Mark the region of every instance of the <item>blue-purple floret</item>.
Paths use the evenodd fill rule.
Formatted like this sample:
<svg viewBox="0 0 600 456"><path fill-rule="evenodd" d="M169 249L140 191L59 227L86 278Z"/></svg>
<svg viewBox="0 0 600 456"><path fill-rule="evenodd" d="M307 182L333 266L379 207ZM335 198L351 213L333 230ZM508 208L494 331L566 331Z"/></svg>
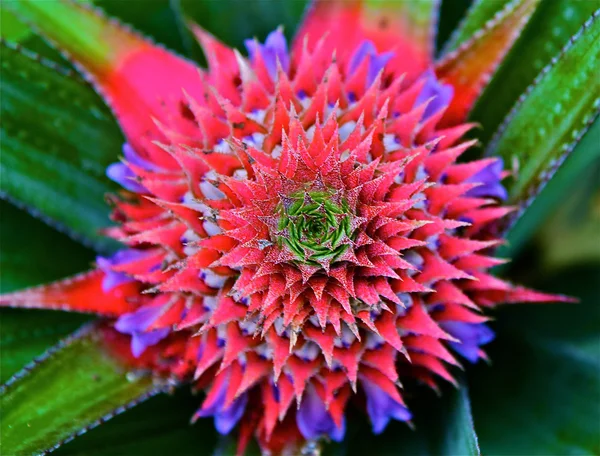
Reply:
<svg viewBox="0 0 600 456"><path fill-rule="evenodd" d="M393 56L393 52L378 53L375 46L371 41L364 40L357 48L349 62L347 72L350 74L357 70L361 65L365 59L368 59L367 87L371 85L379 73Z"/></svg>
<svg viewBox="0 0 600 456"><path fill-rule="evenodd" d="M247 48L250 59L254 61L259 53L271 78L275 79L277 75L277 63L278 61L284 71L289 72L290 61L286 39L280 27L278 29L270 33L267 37L264 44L262 44L256 40L245 40L244 44Z"/></svg>
<svg viewBox="0 0 600 456"><path fill-rule="evenodd" d="M296 416L296 421L298 428L305 439L310 440L314 440L326 435L334 441L341 441L345 433L345 420L343 420L340 427L336 426L335 422L330 414L327 410L325 404L312 385L305 390L304 396Z"/></svg>
<svg viewBox="0 0 600 456"><path fill-rule="evenodd" d="M400 421L409 421L411 418L411 414L408 409L388 395L387 393L374 383L362 378L361 383L366 396L366 408L372 424L373 431L376 435L382 433L392 419Z"/></svg>
<svg viewBox="0 0 600 456"><path fill-rule="evenodd" d="M473 363L477 362L480 357L480 346L484 345L492 341L495 336L494 332L486 325L481 323L477 324L454 321L448 321L441 324L442 329L461 342L450 342L449 344L453 350L469 361Z"/></svg>
<svg viewBox="0 0 600 456"><path fill-rule="evenodd" d="M170 332L169 328L163 328L152 330L147 330L158 317L162 314L163 306L155 306L151 307L143 307L134 312L122 315L116 322L114 327L118 331L132 336L131 343L132 354L137 358L149 347L156 344L166 337Z"/></svg>
<svg viewBox="0 0 600 456"><path fill-rule="evenodd" d="M160 167L143 158L127 143L125 143L122 149L124 157L126 163L119 162L111 164L107 167L106 176L126 189L138 193L148 193L147 189L137 181L137 178L135 174L127 164L130 164L149 171L160 171Z"/></svg>
<svg viewBox="0 0 600 456"><path fill-rule="evenodd" d="M469 190L466 194L466 196L481 198L494 198L502 200L506 200L508 197L507 191L501 183L502 177L502 172L504 167L502 158L498 158L480 171L465 181L469 183L479 183L480 185Z"/></svg>
<svg viewBox="0 0 600 456"><path fill-rule="evenodd" d="M105 293L109 292L117 286L134 281L132 277L124 273L114 271L112 267L141 259L146 255L143 251L132 249L125 249L117 252L111 257L106 257L100 256L96 257L96 264L105 274L102 283L102 289Z"/></svg>
<svg viewBox="0 0 600 456"><path fill-rule="evenodd" d="M422 121L436 114L441 110L446 108L452 99L454 92L452 85L440 83L435 74L432 70L429 70L421 77L426 79L424 86L414 102L414 108L428 101L430 101L424 112Z"/></svg>
<svg viewBox="0 0 600 456"><path fill-rule="evenodd" d="M243 416L248 400L247 393L240 395L229 407L224 408L226 398L227 384L225 381L222 385L217 397L209 407L196 413L195 418L214 416L215 427L220 434L225 435L229 433Z"/></svg>

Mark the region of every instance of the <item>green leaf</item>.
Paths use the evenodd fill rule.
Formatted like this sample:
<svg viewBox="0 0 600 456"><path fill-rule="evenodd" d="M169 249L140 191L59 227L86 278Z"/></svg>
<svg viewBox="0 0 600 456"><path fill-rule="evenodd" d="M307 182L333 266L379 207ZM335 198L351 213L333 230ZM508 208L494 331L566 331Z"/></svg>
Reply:
<svg viewBox="0 0 600 456"><path fill-rule="evenodd" d="M487 22L493 19L496 14L500 12L510 0L475 0L468 10L466 15L459 25L451 35L443 49L444 54L455 50L463 43L473 36L476 32L484 27Z"/></svg>
<svg viewBox="0 0 600 456"><path fill-rule="evenodd" d="M600 141L600 136L597 137L595 159L581 176L577 183L567 195L560 206L543 226L536 240L540 251L541 262L546 269L551 270L576 264L600 262L600 178L600 154L598 148Z"/></svg>
<svg viewBox="0 0 600 456"><path fill-rule="evenodd" d="M471 118L482 124L483 128L479 138L483 143L487 143L498 126L520 96L543 69L561 50L573 36L600 6L597 1L547 0L541 2L535 14L510 53L506 58L473 110ZM482 0L480 9L490 9L504 2ZM561 80L562 85L572 86L571 79L575 75L573 71Z"/></svg>
<svg viewBox="0 0 600 456"><path fill-rule="evenodd" d="M0 201L0 237L2 244L0 251L0 268L2 275L0 282L0 292L6 292L55 280L89 268L89 264L93 259L93 253L65 236L4 201ZM41 355L47 347L55 344L63 337L72 332L89 318L83 316L49 311L38 311L34 312L10 309L0 309L0 320L1 324L0 339L1 352L0 361L0 383L5 381L35 357Z"/></svg>
<svg viewBox="0 0 600 456"><path fill-rule="evenodd" d="M560 55L553 60L553 64L545 69L513 108L487 148L486 155L493 155L503 157L508 166L512 164L517 176L507 183L511 202L520 205L522 209L530 204L533 197L549 179L591 124L597 114L600 103L600 80L597 73L597 63L600 58L600 22L598 13L575 35Z"/></svg>
<svg viewBox="0 0 600 456"><path fill-rule="evenodd" d="M184 387L172 396L162 395L154 397L68 443L56 451L56 456L90 456L121 455L148 455L206 456L213 455L217 437L212 418L202 419L190 425L190 418L201 403L201 397L194 396Z"/></svg>
<svg viewBox="0 0 600 456"><path fill-rule="evenodd" d="M108 109L94 92L77 76L65 75L54 65L37 61L3 44L1 50L3 72L0 133L3 147L0 168L2 175L2 193L11 200L23 205L54 226L86 244L102 250L108 249L112 242L99 235L98 230L109 225L109 209L104 200L105 193L116 188L104 175L106 166L118 159L123 141L122 136Z"/></svg>
<svg viewBox="0 0 600 456"><path fill-rule="evenodd" d="M453 37L453 33L457 28L471 4L471 0L442 0L440 7L438 22L438 31L436 39L436 48L439 54L443 53L440 51L445 48L446 44Z"/></svg>
<svg viewBox="0 0 600 456"><path fill-rule="evenodd" d="M24 24L10 11L0 5L0 38L11 41L21 41L30 36L32 32L29 27Z"/></svg>
<svg viewBox="0 0 600 456"><path fill-rule="evenodd" d="M597 119L554 176L543 189L508 233L507 237L508 243L497 250L498 256L508 258L515 258L524 245L534 234L537 228L544 225L549 216L556 208L556 204L569 205L563 202L564 198L570 194L573 189L586 182L592 183L597 180L600 163L600 120ZM572 245L562 242L558 239L554 239L554 242L560 242L563 247L570 249ZM593 235L588 241L594 241Z"/></svg>
<svg viewBox="0 0 600 456"><path fill-rule="evenodd" d="M0 201L0 237L2 244L0 251L0 270L2 270L2 279L0 283L0 292L4 293L22 288L52 281L88 269L94 258L94 253L24 212L4 201Z"/></svg>
<svg viewBox="0 0 600 456"><path fill-rule="evenodd" d="M548 455L585 454L594 455L600 453L600 435L597 430L600 419L600 336L598 329L600 325L600 290L597 285L600 274L600 264L563 271L546 277L540 288L546 290L572 294L582 299L580 304L516 306L504 309L497 318L499 324L497 340L490 345L489 354L493 362L492 366L479 366L470 378L475 421L483 454L496 455Z"/></svg>
<svg viewBox="0 0 600 456"><path fill-rule="evenodd" d="M331 448L330 452L337 456L349 456L369 454L380 456L397 456L401 455L420 456L468 456L480 454L470 408L468 389L463 381L458 389L446 384L442 391L441 397L424 388L413 389L416 400L408 404L414 414L413 422L415 430L409 428L406 423L391 421L384 433L375 437L368 435L371 431L369 423L361 422L354 416L348 422L348 428L344 442Z"/></svg>
<svg viewBox="0 0 600 456"><path fill-rule="evenodd" d="M176 7L177 1L169 0L155 0L143 2L143 15L140 13L141 1L105 0L94 0L93 3L103 9L106 14L132 26L138 31L178 53L190 56L189 42L187 42L188 34L181 21Z"/></svg>
<svg viewBox="0 0 600 456"><path fill-rule="evenodd" d="M127 408L159 391L149 376L128 375L124 367L106 352L100 333L89 326L61 344L28 367L3 386L0 404L2 415L0 426L3 454L26 454L39 453L58 445L85 429L93 427Z"/></svg>
<svg viewBox="0 0 600 456"><path fill-rule="evenodd" d="M0 343L2 354L0 358L0 382L4 383L13 375L35 358L43 354L48 347L58 343L61 339L74 331L85 322L89 321L89 317L77 314L69 314L52 311L38 311L3 309L0 312L0 322L2 329L0 336Z"/></svg>

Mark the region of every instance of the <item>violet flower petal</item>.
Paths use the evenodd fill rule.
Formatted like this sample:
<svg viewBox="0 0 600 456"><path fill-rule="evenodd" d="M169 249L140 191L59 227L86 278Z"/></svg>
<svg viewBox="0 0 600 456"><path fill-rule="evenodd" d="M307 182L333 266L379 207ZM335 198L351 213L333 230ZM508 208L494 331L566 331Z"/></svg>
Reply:
<svg viewBox="0 0 600 456"><path fill-rule="evenodd" d="M361 384L366 395L367 401L367 409L372 425L374 434L381 434L392 418L401 421L407 421L411 419L411 414L407 408L393 399L384 391L375 384L361 377Z"/></svg>
<svg viewBox="0 0 600 456"><path fill-rule="evenodd" d="M326 409L324 403L311 385L305 391L304 397L296 416L296 422L301 433L307 440L316 439L324 435L328 435L332 440L340 442L343 438L345 433L345 421L342 421L342 425L338 428L333 419Z"/></svg>
<svg viewBox="0 0 600 456"><path fill-rule="evenodd" d="M257 53L261 55L267 70L272 79L275 79L277 75L277 60L281 65L282 69L287 72L290 64L287 43L282 31L279 27L278 29L270 33L267 37L263 45L255 40L245 40L245 44L251 61L256 59Z"/></svg>
<svg viewBox="0 0 600 456"><path fill-rule="evenodd" d="M148 347L156 344L166 337L167 337L170 332L169 328L160 328L147 332L135 332L132 334L131 347L132 353L137 359Z"/></svg>
<svg viewBox="0 0 600 456"><path fill-rule="evenodd" d="M494 339L495 335L493 331L485 324L478 324L453 321L447 321L440 324L441 328L461 342L450 342L450 346L459 354L469 361L473 363L477 362L479 358L479 352L480 346L487 344Z"/></svg>
<svg viewBox="0 0 600 456"><path fill-rule="evenodd" d="M145 170L158 171L162 170L162 168L147 160L143 158L136 152L134 148L127 143L124 143L122 147L123 154L126 161L138 167L145 169Z"/></svg>
<svg viewBox="0 0 600 456"><path fill-rule="evenodd" d="M387 52L378 54L375 46L370 40L364 40L356 49L349 62L347 70L349 74L357 70L364 60L364 59L369 58L369 66L367 76L366 86L369 88L379 73L385 66L390 59L394 56L394 52Z"/></svg>
<svg viewBox="0 0 600 456"><path fill-rule="evenodd" d="M127 263L142 258L148 254L143 251L135 249L125 249L117 252L111 257L96 256L96 265L105 273L102 283L102 290L105 292L109 292L114 288L122 284L132 282L135 280L125 273L114 271L111 267L118 265Z"/></svg>
<svg viewBox="0 0 600 456"><path fill-rule="evenodd" d="M454 94L454 88L450 85L440 83L432 70L428 70L424 75L426 82L416 99L413 107L416 107L430 100L431 100L425 109L422 120L425 120L437 113L448 106Z"/></svg>
<svg viewBox="0 0 600 456"><path fill-rule="evenodd" d="M357 70L360 65L365 58L370 55L376 54L376 49L373 43L368 40L364 40L358 47L351 58L348 65L348 74L352 73Z"/></svg>
<svg viewBox="0 0 600 456"><path fill-rule="evenodd" d="M124 164L125 163L114 163L108 166L106 172L106 176L126 189L138 193L148 193L147 189L136 181L136 176L131 169Z"/></svg>
<svg viewBox="0 0 600 456"><path fill-rule="evenodd" d="M247 394L244 394L239 397L226 409L222 409L215 414L214 417L215 426L218 432L223 435L229 434L231 431L242 417L245 411L248 400Z"/></svg>
<svg viewBox="0 0 600 456"><path fill-rule="evenodd" d="M465 181L469 183L479 183L482 184L469 190L465 196L481 198L487 197L496 198L501 200L505 200L509 197L507 191L501 183L502 178L503 164L503 160L499 158Z"/></svg>
<svg viewBox="0 0 600 456"><path fill-rule="evenodd" d="M196 414L197 417L205 417L214 416L215 427L220 434L224 435L229 433L235 426L244 414L248 399L246 392L239 397L227 408L223 408L225 400L227 387L227 383L224 382L217 394L217 396L209 406L200 410Z"/></svg>
<svg viewBox="0 0 600 456"><path fill-rule="evenodd" d="M114 326L116 330L122 333L132 335L131 346L132 353L137 359L149 346L154 345L166 337L170 333L170 328L160 328L150 331L146 331L149 326L162 314L162 306L146 306L139 309L134 312L122 315L116 322Z"/></svg>
<svg viewBox="0 0 600 456"><path fill-rule="evenodd" d="M127 334L132 334L136 332L143 332L159 317L162 311L162 306L146 306L140 308L134 312L125 314L119 317L115 324L115 327L119 332Z"/></svg>

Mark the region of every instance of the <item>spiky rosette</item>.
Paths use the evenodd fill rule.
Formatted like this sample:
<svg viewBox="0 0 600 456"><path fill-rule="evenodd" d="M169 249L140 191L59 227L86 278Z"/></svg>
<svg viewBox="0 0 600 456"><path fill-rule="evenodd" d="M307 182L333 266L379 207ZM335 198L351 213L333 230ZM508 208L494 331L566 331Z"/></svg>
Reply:
<svg viewBox="0 0 600 456"><path fill-rule="evenodd" d="M460 365L448 347L472 362L485 355L480 346L493 338L481 311L498 303L553 300L558 297L528 291L492 277L486 270L502 262L489 255L499 241L494 238L494 223L512 210L498 204L504 198L502 162L493 158L458 164L457 158L475 142L460 140L471 124L438 129L453 95L452 87L439 81L432 70L403 69L401 56L392 51L380 54L372 42L364 40L337 51L335 38L307 39L290 54L281 31L272 32L265 44L248 41L249 59L228 48L202 30L195 29L209 62L209 73L199 73L192 89L174 98L159 98L153 106L162 112L156 129L147 129L124 146L124 162L110 166L107 174L127 189L113 199L115 226L106 233L130 247L109 258L97 258L98 269L55 288L36 289L4 297L7 302L88 310L117 318L113 327L131 337L131 352L145 364L166 371L208 392L197 417L213 415L218 431L228 433L240 421L243 437L255 432L264 447L277 452L303 439L343 438L344 411L353 391L363 393L375 433L383 430L390 419L411 420L399 388L401 377L412 377L435 388L438 377L453 382L449 367Z"/></svg>

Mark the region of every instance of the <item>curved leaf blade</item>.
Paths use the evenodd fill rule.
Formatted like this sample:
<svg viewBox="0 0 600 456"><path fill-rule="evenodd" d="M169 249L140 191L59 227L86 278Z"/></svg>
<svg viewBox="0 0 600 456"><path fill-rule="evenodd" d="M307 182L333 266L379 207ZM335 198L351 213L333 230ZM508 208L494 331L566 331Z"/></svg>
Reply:
<svg viewBox="0 0 600 456"><path fill-rule="evenodd" d="M577 182L586 181L592 183L597 180L600 163L600 119L596 119L592 126L583 137L561 167L510 230L507 237L507 243L497 249L498 257L515 258L520 250L535 233L537 228L544 225L551 213L555 211L557 202L564 201L564 193L575 186L581 186ZM588 243L597 242L593 236L587 239ZM561 246L571 248L571 244L566 244L561 240ZM581 247L578 242L577 249ZM555 238L554 243L559 242ZM566 201L570 204L570 199ZM501 269L505 269L505 265Z"/></svg>
<svg viewBox="0 0 600 456"><path fill-rule="evenodd" d="M104 200L104 194L115 188L105 176L105 168L118 157L123 141L122 136L109 111L95 93L80 79L71 73L63 74L57 66L25 55L22 51L3 43L0 49L3 69L0 135L3 147L0 168L2 175L2 196L25 207L33 214L85 244L101 250L108 250L113 242L99 235L98 230L109 225L109 209Z"/></svg>
<svg viewBox="0 0 600 456"><path fill-rule="evenodd" d="M493 19L486 23L484 27L454 51L447 54L435 65L436 74L445 82L451 84L454 88L454 96L442 120L443 124L451 125L464 122L471 111L475 103L506 55L511 49L540 3L540 0L513 0L504 7Z"/></svg>
<svg viewBox="0 0 600 456"><path fill-rule="evenodd" d="M600 4L593 1L552 0L542 1L512 51L508 54L492 80L475 105L471 118L482 124L483 128L479 138L484 144L488 142L495 131L519 97L534 80L543 68L551 62L552 58L558 55L571 38L593 14ZM498 2L483 2L490 6Z"/></svg>
<svg viewBox="0 0 600 456"><path fill-rule="evenodd" d="M154 397L66 444L53 453L59 456L153 455L200 456L215 456L215 445L218 439L212 419L204 419L190 425L190 418L198 408L201 399L189 392L188 388L181 388L172 395L161 395ZM224 454L236 454L233 452Z"/></svg>
<svg viewBox="0 0 600 456"><path fill-rule="evenodd" d="M519 100L501 126L486 150L486 156L501 156L516 172L516 177L507 183L511 202L520 206L521 212L527 207L582 137L598 114L600 105L600 80L597 73L597 63L600 57L600 9L570 41L559 56L555 57Z"/></svg>
<svg viewBox="0 0 600 456"><path fill-rule="evenodd" d="M161 391L161 387L155 386L151 377L128 375L123 365L108 354L100 333L94 330L95 326L91 325L84 328L26 367L2 387L0 403L2 418L0 425L3 454L26 454L39 453L54 448L132 406Z"/></svg>
<svg viewBox="0 0 600 456"><path fill-rule="evenodd" d="M1 329L0 338L1 355L0 360L0 382L5 382L35 358L41 355L51 346L55 344L89 320L87 316L50 311L40 311L32 312L10 309L1 309L0 314Z"/></svg>
<svg viewBox="0 0 600 456"><path fill-rule="evenodd" d="M484 27L487 22L493 19L499 13L510 0L496 0L492 1L486 0L476 0L469 8L465 16L459 25L452 34L443 49L443 54L456 50L460 45L472 37L476 32Z"/></svg>
<svg viewBox="0 0 600 456"><path fill-rule="evenodd" d="M2 275L0 282L0 294L31 286L52 281L88 269L94 258L94 253L21 210L5 201L0 201L0 238L2 246L0 250L0 268Z"/></svg>

